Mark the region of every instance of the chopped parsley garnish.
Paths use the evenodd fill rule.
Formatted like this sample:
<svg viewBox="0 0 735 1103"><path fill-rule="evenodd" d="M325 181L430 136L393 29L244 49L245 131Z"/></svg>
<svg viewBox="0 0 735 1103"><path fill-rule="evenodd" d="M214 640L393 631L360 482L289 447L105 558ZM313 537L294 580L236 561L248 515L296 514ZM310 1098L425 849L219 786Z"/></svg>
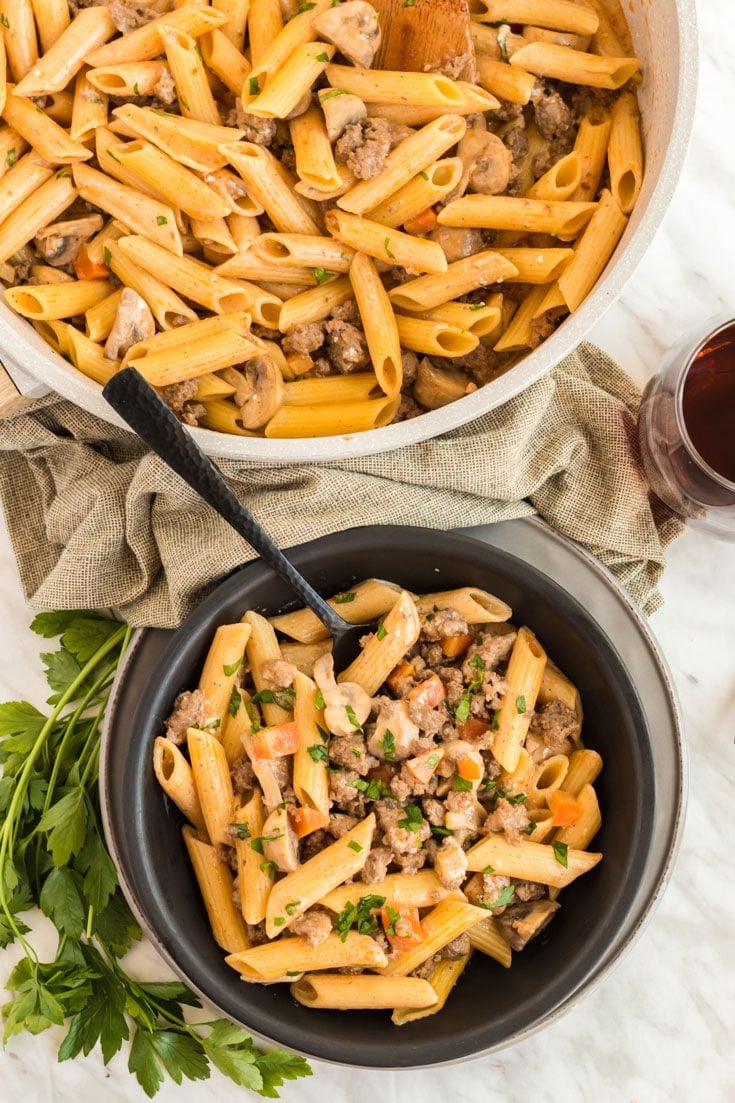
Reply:
<svg viewBox="0 0 735 1103"><path fill-rule="evenodd" d="M258 95L260 91L259 81L257 76L253 77L250 77L248 81L249 93L252 96Z"/></svg>
<svg viewBox="0 0 735 1103"><path fill-rule="evenodd" d="M103 250L103 254L104 264L109 267L111 260L111 252L109 248L105 246Z"/></svg>
<svg viewBox="0 0 735 1103"><path fill-rule="evenodd" d="M366 799L373 800L377 800L383 797L393 797L393 792L378 779L374 779L369 781L358 777L355 781L349 784L358 791L364 793Z"/></svg>
<svg viewBox="0 0 735 1103"><path fill-rule="evenodd" d="M488 910L493 910L507 905L512 902L515 896L515 885L508 885L503 888L495 901L491 902L487 902L483 899L479 899L480 906Z"/></svg>
<svg viewBox="0 0 735 1103"><path fill-rule="evenodd" d="M140 95L140 92L138 82L135 82L133 86L133 91L136 96Z"/></svg>
<svg viewBox="0 0 735 1103"><path fill-rule="evenodd" d="M250 830L247 823L231 823L229 826L235 833L238 839L245 840L250 837Z"/></svg>
<svg viewBox="0 0 735 1103"><path fill-rule="evenodd" d="M257 853L264 855L263 843L274 841L283 837L283 832L275 832L269 835L257 836L251 838L250 843L252 849Z"/></svg>
<svg viewBox="0 0 735 1103"><path fill-rule="evenodd" d="M568 844L560 841L555 841L553 844L553 850L556 861L565 868L568 868Z"/></svg>
<svg viewBox="0 0 735 1103"><path fill-rule="evenodd" d="M160 215L156 217L156 224L159 226L167 225L168 221L167 217Z"/></svg>
<svg viewBox="0 0 735 1103"><path fill-rule="evenodd" d="M363 848L361 845L354 840L350 840L347 845L352 850L357 853L361 852Z"/></svg>
<svg viewBox="0 0 735 1103"><path fill-rule="evenodd" d="M363 728L361 724L357 719L354 709L351 705L345 705L345 712L352 726L356 731L363 732Z"/></svg>
<svg viewBox="0 0 735 1103"><path fill-rule="evenodd" d="M316 726L320 736L325 743L329 741L329 734L322 726L317 723Z"/></svg>
<svg viewBox="0 0 735 1103"><path fill-rule="evenodd" d="M419 174L425 181L429 181L429 177L426 172L422 170Z"/></svg>
<svg viewBox="0 0 735 1103"><path fill-rule="evenodd" d="M490 778L485 778L481 784L480 788L481 788L483 792L492 794L497 788L497 783L494 779Z"/></svg>
<svg viewBox="0 0 735 1103"><path fill-rule="evenodd" d="M314 700L314 707L318 710L323 710L325 706L324 698L321 690L317 689Z"/></svg>
<svg viewBox="0 0 735 1103"><path fill-rule="evenodd" d="M523 695L516 698L516 709L518 714L524 714L527 709L525 696Z"/></svg>
<svg viewBox="0 0 735 1103"><path fill-rule="evenodd" d="M279 916L281 917L275 917L273 921L273 925L277 927L284 925L285 921L285 917Z"/></svg>
<svg viewBox="0 0 735 1103"><path fill-rule="evenodd" d="M391 251L390 246L390 237L386 237L384 240L384 248L387 256L391 259L395 259L395 254Z"/></svg>
<svg viewBox="0 0 735 1103"><path fill-rule="evenodd" d="M320 96L320 102L323 102L327 100L336 96L345 95L350 94L345 90L333 88L321 95Z"/></svg>
<svg viewBox="0 0 735 1103"><path fill-rule="evenodd" d="M252 703L274 703L286 711L291 711L295 698L295 691L291 687L281 690L262 689L251 696Z"/></svg>
<svg viewBox="0 0 735 1103"><path fill-rule="evenodd" d="M316 7L315 3L308 0L303 0L303 1L296 10L295 15L310 11Z"/></svg>
<svg viewBox="0 0 735 1103"><path fill-rule="evenodd" d="M244 654L236 662L232 664L223 664L223 673L228 677L232 676L239 668L242 664L244 660Z"/></svg>
<svg viewBox="0 0 735 1103"><path fill-rule="evenodd" d="M365 935L373 934L377 929L378 925L376 917L371 913L385 904L385 898L376 894L370 894L360 898L357 904L350 902L346 904L335 921L335 930L339 935L342 941L346 941L347 935L353 924L357 922L358 933Z"/></svg>
<svg viewBox="0 0 735 1103"><path fill-rule="evenodd" d="M5 29L10 29L10 23L6 15L3 13L0 17L0 22Z"/></svg>
<svg viewBox="0 0 735 1103"><path fill-rule="evenodd" d="M307 748L308 753L314 762L319 762L328 763L329 758L328 754L328 750L325 744L314 744Z"/></svg>
<svg viewBox="0 0 735 1103"><path fill-rule="evenodd" d="M403 0L403 2L402 6L405 8L417 6L416 5L417 0Z"/></svg>
<svg viewBox="0 0 735 1103"><path fill-rule="evenodd" d="M343 908L335 920L334 929L344 944L350 929L357 918L357 906L352 902L348 902Z"/></svg>
<svg viewBox="0 0 735 1103"><path fill-rule="evenodd" d="M325 63L329 62L329 56L326 52L322 52L316 55L316 60L320 62Z"/></svg>
<svg viewBox="0 0 735 1103"><path fill-rule="evenodd" d="M452 830L443 826L435 825L431 825L431 830L432 834L439 836L448 836L452 834Z"/></svg>
<svg viewBox="0 0 735 1103"><path fill-rule="evenodd" d="M526 801L527 797L525 793L521 792L514 794L503 794L504 798L509 804L514 805L520 804Z"/></svg>
<svg viewBox="0 0 735 1103"><path fill-rule="evenodd" d="M233 686L228 707L228 714L234 717L236 716L242 702L242 697L237 686Z"/></svg>
<svg viewBox="0 0 735 1103"><path fill-rule="evenodd" d="M291 901L285 905L285 911L289 916L293 916L295 912L301 904L301 900L295 900Z"/></svg>
<svg viewBox="0 0 735 1103"><path fill-rule="evenodd" d="M420 807L409 803L404 809L405 817L397 821L397 826L415 833L420 831L424 823L424 819Z"/></svg>
<svg viewBox="0 0 735 1103"><path fill-rule="evenodd" d="M400 913L389 905L386 905L385 909L389 922L386 928L386 934L396 937L397 936L396 925L400 918Z"/></svg>
<svg viewBox="0 0 735 1103"><path fill-rule="evenodd" d="M505 62L509 62L509 54L505 34L501 37L500 32L497 37L497 43L498 49L501 59ZM508 23L503 23L498 25L508 27Z"/></svg>
<svg viewBox="0 0 735 1103"><path fill-rule="evenodd" d="M14 147L7 151L5 161L6 159L6 166L11 167L15 164L17 157L17 153Z"/></svg>
<svg viewBox="0 0 735 1103"><path fill-rule="evenodd" d="M525 830L525 835L531 835L536 828L537 825L536 822L531 820Z"/></svg>
<svg viewBox="0 0 735 1103"><path fill-rule="evenodd" d="M464 694L457 706L455 710L455 717L459 722L463 723L468 719L470 711L470 693L469 688Z"/></svg>
<svg viewBox="0 0 735 1103"><path fill-rule="evenodd" d="M469 792L473 789L472 781L463 778L458 775L454 779L454 790L462 792Z"/></svg>
<svg viewBox="0 0 735 1103"><path fill-rule="evenodd" d="M275 874L276 870L275 863L272 861L266 860L259 864L259 870L265 874L271 879L275 879Z"/></svg>
<svg viewBox="0 0 735 1103"><path fill-rule="evenodd" d="M246 702L246 708L247 714L251 722L251 732L254 734L260 730L259 715L256 708L252 703L252 699Z"/></svg>
<svg viewBox="0 0 735 1103"><path fill-rule="evenodd" d="M470 312L474 312L479 310L485 307L486 303L483 301L470 305Z"/></svg>
<svg viewBox="0 0 735 1103"><path fill-rule="evenodd" d="M302 972L298 970L288 970L285 975L288 976L296 976L300 977L302 974Z"/></svg>
<svg viewBox="0 0 735 1103"><path fill-rule="evenodd" d="M341 592L334 595L333 600L336 604L345 604L353 602L356 598L357 594L353 591L348 591L344 592Z"/></svg>
<svg viewBox="0 0 735 1103"><path fill-rule="evenodd" d="M105 150L112 160L119 164L121 164L121 163L118 157L109 149Z"/></svg>
<svg viewBox="0 0 735 1103"><path fill-rule="evenodd" d="M379 742L379 746L383 749L383 756L386 761L394 761L395 757L395 736L389 729L385 729L383 737Z"/></svg>
<svg viewBox="0 0 735 1103"><path fill-rule="evenodd" d="M376 632L376 636L378 641L382 641L388 634L387 630L382 622L378 627Z"/></svg>
<svg viewBox="0 0 735 1103"><path fill-rule="evenodd" d="M334 273L330 272L321 266L313 269L317 284L319 286L326 282L334 276Z"/></svg>
<svg viewBox="0 0 735 1103"><path fill-rule="evenodd" d="M483 875L491 875L495 873L495 868L490 865L484 867L482 871L481 871Z"/></svg>
<svg viewBox="0 0 735 1103"><path fill-rule="evenodd" d="M500 711L499 709L494 712L490 727L490 730L495 731L499 731L499 725Z"/></svg>

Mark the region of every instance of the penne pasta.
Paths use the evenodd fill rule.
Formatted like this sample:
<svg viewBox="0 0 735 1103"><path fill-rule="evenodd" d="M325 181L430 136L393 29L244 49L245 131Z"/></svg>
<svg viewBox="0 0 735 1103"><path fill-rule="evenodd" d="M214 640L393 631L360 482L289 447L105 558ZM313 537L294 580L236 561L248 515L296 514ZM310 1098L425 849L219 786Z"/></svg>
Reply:
<svg viewBox="0 0 735 1103"><path fill-rule="evenodd" d="M319 974L308 973L291 985L291 993L298 1002L308 1007L329 1008L340 1010L363 1009L371 1010L401 1008L424 1009L436 1004L438 1000L437 993L429 982L415 977L388 978L364 975L356 976L323 973Z"/></svg>
<svg viewBox="0 0 735 1103"><path fill-rule="evenodd" d="M394 1025L402 1025L407 1022L412 1022L436 1013L442 1009L449 995L462 973L469 959L468 955L454 960L440 960L434 966L427 981L435 997L434 1002L420 1009L406 1005L400 1006L396 1003L394 1012L391 1018ZM395 983L413 978L390 978Z"/></svg>
<svg viewBox="0 0 735 1103"><path fill-rule="evenodd" d="M394 230L387 234L385 225L360 216L333 209L324 217L327 230L343 243L355 250L383 262L409 269L413 272L444 273L448 267L446 257L439 243Z"/></svg>
<svg viewBox="0 0 735 1103"><path fill-rule="evenodd" d="M381 881L368 883L355 881L340 886L331 891L319 901L320 905L338 914L342 911L347 904L357 904L365 896L375 896L382 897L395 908L415 907L420 908L431 908L445 898L466 899L461 891L446 888L433 870L425 868L412 874L402 873L390 874Z"/></svg>
<svg viewBox="0 0 735 1103"><path fill-rule="evenodd" d="M546 660L546 654L536 638L528 628L522 627L518 632L510 657L506 674L507 689L500 709L495 715L496 730L493 742L493 755L505 770L512 771L516 768L535 704Z"/></svg>
<svg viewBox="0 0 735 1103"><path fill-rule="evenodd" d="M640 118L637 101L633 92L626 92L618 97L612 107L608 151L608 162L610 174L610 190L619 207L624 214L629 214L634 206L642 185L643 169L643 159L641 139Z"/></svg>
<svg viewBox="0 0 735 1103"><path fill-rule="evenodd" d="M567 306L572 312L579 307L591 290L600 274L613 253L627 224L627 216L623 213L609 190L605 189L602 193L594 215L576 247L574 258L558 280L559 289Z"/></svg>
<svg viewBox="0 0 735 1103"><path fill-rule="evenodd" d="M401 396L397 393L362 401L346 406L330 403L323 405L284 405L274 414L265 427L265 436L269 438L294 438L343 435L381 427L391 423L395 416Z"/></svg>
<svg viewBox="0 0 735 1103"><path fill-rule="evenodd" d="M84 313L89 308L100 302L110 294L113 288L109 282L102 280L78 280L67 283L38 285L17 285L5 291L5 298L15 311L25 317L36 319L60 319Z"/></svg>
<svg viewBox="0 0 735 1103"><path fill-rule="evenodd" d="M418 638L420 630L419 616L411 595L404 590L383 619L381 633L372 633L358 656L338 677L339 681L357 682L369 695L374 695L397 664Z"/></svg>
<svg viewBox="0 0 735 1103"><path fill-rule="evenodd" d="M384 976L406 976L435 953L486 917L485 911L468 903L452 899L444 899L421 921L421 940L413 947L399 951L393 955L388 964L378 971Z"/></svg>
<svg viewBox="0 0 735 1103"><path fill-rule="evenodd" d="M317 688L312 679L299 672L294 679L293 686L295 691L294 710L294 720L299 730L299 745L293 757L293 786L297 799L302 805L319 810L328 822L330 806L329 789L327 733L324 724L323 708L317 707Z"/></svg>
<svg viewBox="0 0 735 1103"><path fill-rule="evenodd" d="M211 732L193 728L187 730L187 745L190 757L192 773L208 836L212 843L225 845L231 842L230 828L234 811L234 799L228 763L221 743Z"/></svg>
<svg viewBox="0 0 735 1103"><path fill-rule="evenodd" d="M616 90L623 86L638 73L639 63L636 58L624 57L605 57L572 49L552 43L534 42L528 44L513 54L509 63L535 75L578 85Z"/></svg>
<svg viewBox="0 0 735 1103"><path fill-rule="evenodd" d="M597 31L599 21L595 13L570 0L477 0L483 10L479 13L475 12L473 18L490 23L529 24L584 36L592 35Z"/></svg>
<svg viewBox="0 0 735 1103"><path fill-rule="evenodd" d="M46 53L18 83L13 92L14 96L34 97L62 91L82 67L87 54L104 43L115 34L117 30L107 7L94 6L81 9Z"/></svg>
<svg viewBox="0 0 735 1103"><path fill-rule="evenodd" d="M206 834L206 827L190 765L178 747L168 739L159 736L155 741L153 759L154 773L159 784L167 795L176 805L200 834Z"/></svg>
<svg viewBox="0 0 735 1103"><path fill-rule="evenodd" d="M490 864L498 875L530 880L561 889L582 874L592 869L601 860L602 854L587 851L555 848L551 845L523 840L517 845L510 844L502 835L491 835L467 850L468 870L481 870Z"/></svg>
<svg viewBox="0 0 735 1103"><path fill-rule="evenodd" d="M68 171L62 171L53 176L33 191L12 210L12 218L7 218L0 226L0 263L4 262L35 236L42 228L51 223L69 206L77 195L77 191ZM5 193L6 205L11 205L7 189ZM2 183L0 183L0 206L2 206ZM31 161L31 172L35 173L35 167ZM10 173L6 180L10 181Z"/></svg>
<svg viewBox="0 0 735 1103"><path fill-rule="evenodd" d="M364 253L356 253L350 265L349 278L362 322L373 368L380 387L387 396L394 397L400 390L402 382L402 364L400 344L396 320L389 296L384 287L372 260Z"/></svg>
<svg viewBox="0 0 735 1103"><path fill-rule="evenodd" d="M334 933L329 935L316 946L312 946L304 937L291 937L254 947L239 953L232 953L226 958L227 964L239 972L243 980L264 983L279 981L291 982L293 975L317 969L325 970L343 967L378 967L386 960L383 952L373 938L350 931L344 939Z"/></svg>
<svg viewBox="0 0 735 1103"><path fill-rule="evenodd" d="M494 251L485 251L454 262L449 265L445 274L422 276L394 288L388 296L395 308L412 311L423 311L442 305L471 291L516 276L518 271L512 263ZM449 210L452 204L444 210Z"/></svg>
<svg viewBox="0 0 735 1103"><path fill-rule="evenodd" d="M228 953L244 952L250 945L244 923L233 902L233 879L229 868L217 859L215 848L202 839L190 827L185 827L182 833L206 909L214 939Z"/></svg>
<svg viewBox="0 0 735 1103"><path fill-rule="evenodd" d="M463 172L461 158L454 157L441 160L421 172L377 207L370 211L370 219L387 227L395 228L402 225L436 203L444 199L458 184Z"/></svg>
<svg viewBox="0 0 735 1103"><path fill-rule="evenodd" d="M526 233L575 234L581 230L591 217L596 207L595 203L556 202L501 196L471 195L451 202L438 214L439 225L472 227L502 230L519 230Z"/></svg>
<svg viewBox="0 0 735 1103"><path fill-rule="evenodd" d="M257 787L248 802L235 811L235 823L242 828L242 832L238 832L235 842L237 860L242 916L247 924L258 924L265 918L267 901L273 882L274 873L269 863L265 861L261 852L252 845L252 840L261 838L263 831L264 817L262 795Z"/></svg>

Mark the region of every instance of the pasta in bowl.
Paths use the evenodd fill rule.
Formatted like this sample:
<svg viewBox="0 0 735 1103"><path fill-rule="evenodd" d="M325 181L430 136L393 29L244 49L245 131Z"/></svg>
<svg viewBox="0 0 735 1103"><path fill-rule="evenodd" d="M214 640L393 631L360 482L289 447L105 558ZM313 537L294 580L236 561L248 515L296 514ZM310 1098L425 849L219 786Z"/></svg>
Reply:
<svg viewBox="0 0 735 1103"><path fill-rule="evenodd" d="M623 924L646 861L654 807L647 724L620 658L586 612L547 579L503 554L456 536L403 529L357 530L298 549L300 569L357 618L363 590L356 580L377 574L393 601L402 592L460 590L498 596L491 614L485 605L462 657L441 655L451 678L424 667L419 678L403 673L406 693L446 685L451 714L440 710L461 731L456 739L408 726L410 707L428 724L434 705L416 703L385 686L385 671L332 681L326 654L281 689L243 679L242 649L272 645L274 628L282 639L281 658L270 651L266 679L324 651L324 640L300 640L281 635L303 613L280 613L290 599L261 565L251 565L223 584L146 669L118 769L126 771L126 797L113 816L115 848L129 899L173 965L229 1015L276 1041L328 1059L376 1066L436 1063L504 1044L562 1005L594 973ZM505 768L486 749L498 732L476 710L482 693L473 685L481 674L483 684L513 682L509 754ZM178 701L177 739L190 732L187 749L163 738L175 699L199 684L218 685L222 724L207 723L196 697ZM550 701L565 697L568 710L552 708L569 725L554 754L530 767L521 752L546 745L534 714L551 720ZM543 660L546 681L532 709L533 687L507 669L509 651L542 657L549 650L566 678ZM396 616L407 609L405 595L385 616L386 634L356 661L373 662L370 652L390 643ZM586 704L585 747L580 746L575 685ZM234 897L232 863L255 888ZM365 717L359 694L385 699ZM582 793L598 792L603 825ZM418 640L419 650L442 649L442 640ZM414 616L447 618L412 603ZM242 789L235 808L231 765ZM463 647L460 636L444 637L444 647ZM171 796L165 797L154 774L155 766ZM295 735L303 727L309 736L295 748ZM138 826L133 839L124 823L131 817ZM504 659L491 662L497 647L506 647Z"/></svg>
<svg viewBox="0 0 735 1103"><path fill-rule="evenodd" d="M291 448L257 442L354 435L386 428L385 447L411 422L512 377L495 392L524 384L514 366L587 297L625 228L643 180L636 90L640 67L623 22L566 0L513 6L499 15L492 3L479 5L473 23L475 67L456 76L373 69L346 32L365 0L334 6L323 0L283 17L272 2L254 6L245 25L244 8L179 7L167 12L86 7L63 25L63 0L35 65L32 46L8 52L11 74L4 105L5 178L0 181L0 258L6 303L96 387L76 382L91 395L120 364L132 363L162 392L188 424L237 439L228 447L279 457ZM464 404L467 418L481 401ZM270 12L267 34L259 23Z"/></svg>

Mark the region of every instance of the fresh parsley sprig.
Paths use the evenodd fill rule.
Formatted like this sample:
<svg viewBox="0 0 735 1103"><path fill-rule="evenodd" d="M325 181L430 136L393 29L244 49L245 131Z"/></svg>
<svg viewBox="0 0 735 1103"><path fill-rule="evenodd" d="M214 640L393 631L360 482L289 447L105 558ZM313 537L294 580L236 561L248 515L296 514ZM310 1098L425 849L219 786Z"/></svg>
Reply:
<svg viewBox="0 0 735 1103"><path fill-rule="evenodd" d="M52 1025L68 1028L58 1051L59 1061L90 1053L98 1044L105 1064L128 1042L128 1067L149 1098L155 1095L167 1074L176 1082L209 1078L213 1065L237 1084L274 1099L282 1082L312 1073L305 1059L281 1050L261 1052L245 1030L223 1019L192 1025L184 1018L184 1006L200 1007L199 998L180 982L146 983L132 980L120 961L141 933L122 896L102 834L97 780L101 727L114 677L133 631L126 625L97 613L78 612L40 613L30 627L44 638L62 637L59 650L42 655L51 692L48 716L25 701L0 705L0 947L17 941L25 954L4 984L13 996L1 1010L5 1021L4 1042L25 1030L36 1035ZM27 936L32 932L20 916L38 906L59 931L54 960L42 962Z"/></svg>

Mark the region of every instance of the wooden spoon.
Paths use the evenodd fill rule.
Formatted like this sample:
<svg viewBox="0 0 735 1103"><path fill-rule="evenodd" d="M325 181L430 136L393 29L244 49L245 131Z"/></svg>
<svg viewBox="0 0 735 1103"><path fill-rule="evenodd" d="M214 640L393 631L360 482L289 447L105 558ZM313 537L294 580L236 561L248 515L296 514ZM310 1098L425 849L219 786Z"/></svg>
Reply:
<svg viewBox="0 0 735 1103"><path fill-rule="evenodd" d="M381 42L372 68L401 71L425 72L442 71L456 79L476 82L477 77L468 0L412 0L370 0L379 13L382 33Z"/></svg>

